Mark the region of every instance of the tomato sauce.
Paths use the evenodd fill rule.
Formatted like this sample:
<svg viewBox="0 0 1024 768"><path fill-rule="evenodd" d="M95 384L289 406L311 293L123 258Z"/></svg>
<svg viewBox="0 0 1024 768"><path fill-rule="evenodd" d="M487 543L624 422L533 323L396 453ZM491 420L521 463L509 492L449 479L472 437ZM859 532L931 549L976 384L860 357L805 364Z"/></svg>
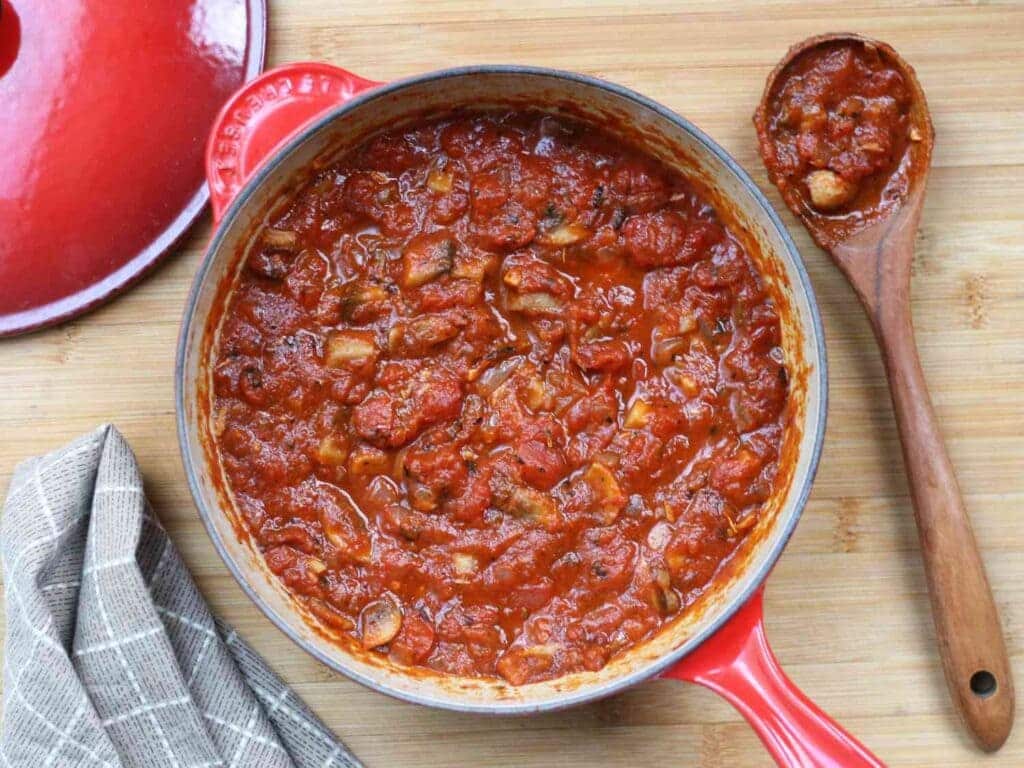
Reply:
<svg viewBox="0 0 1024 768"><path fill-rule="evenodd" d="M788 385L778 313L751 257L691 182L592 127L538 113L463 113L378 135L311 179L283 211L258 231L224 315L212 373L214 438L242 523L286 588L334 635L402 663L459 675L500 676L516 685L603 666L612 656L649 637L694 602L742 542L772 492L784 431Z"/></svg>
<svg viewBox="0 0 1024 768"><path fill-rule="evenodd" d="M839 41L810 48L790 62L776 80L775 88L755 117L763 157L772 179L790 206L799 213L829 218L828 226L837 240L887 213L907 193L909 149L925 138L925 129L915 124L912 114L913 92L898 68L889 62L878 46L870 42Z"/></svg>

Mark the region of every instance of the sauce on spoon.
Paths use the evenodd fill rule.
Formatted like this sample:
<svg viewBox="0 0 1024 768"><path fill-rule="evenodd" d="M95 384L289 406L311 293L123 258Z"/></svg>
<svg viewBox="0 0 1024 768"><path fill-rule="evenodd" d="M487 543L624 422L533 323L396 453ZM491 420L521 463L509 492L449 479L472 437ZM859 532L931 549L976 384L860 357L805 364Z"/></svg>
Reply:
<svg viewBox="0 0 1024 768"><path fill-rule="evenodd" d="M766 167L789 207L804 219L818 243L826 248L887 216L905 199L914 172L927 166L927 153L921 151L929 127L913 115L913 92L902 74L873 42L846 38L807 48L785 64L756 113L755 123Z"/></svg>
<svg viewBox="0 0 1024 768"><path fill-rule="evenodd" d="M865 308L881 349L900 434L936 631L937 642L952 698L974 740L984 751L995 751L1006 741L1014 721L1014 685L999 616L954 471L934 413L916 347L910 309L910 275L918 224L921 218L934 134L924 93L913 70L891 46L856 35L838 34L813 37L794 46L770 75L754 120L768 174L788 205L848 279Z"/></svg>

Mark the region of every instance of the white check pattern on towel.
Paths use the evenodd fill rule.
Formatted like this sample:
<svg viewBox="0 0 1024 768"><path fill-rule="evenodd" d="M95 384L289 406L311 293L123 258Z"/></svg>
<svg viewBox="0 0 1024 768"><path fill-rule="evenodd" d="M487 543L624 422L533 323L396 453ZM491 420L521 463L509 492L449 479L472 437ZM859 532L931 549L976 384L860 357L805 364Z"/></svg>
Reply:
<svg viewBox="0 0 1024 768"><path fill-rule="evenodd" d="M148 506L135 456L116 429L107 425L48 456L29 460L17 468L7 496L0 533L7 616L0 765L14 767L81 766L199 768L254 766L269 768L358 768L361 764L238 636L213 618L178 553Z"/></svg>

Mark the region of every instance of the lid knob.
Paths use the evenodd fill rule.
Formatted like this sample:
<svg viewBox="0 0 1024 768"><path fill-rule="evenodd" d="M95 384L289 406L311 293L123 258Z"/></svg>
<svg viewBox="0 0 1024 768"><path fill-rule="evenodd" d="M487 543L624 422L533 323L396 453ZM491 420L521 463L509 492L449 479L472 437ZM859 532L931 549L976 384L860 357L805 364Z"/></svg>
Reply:
<svg viewBox="0 0 1024 768"><path fill-rule="evenodd" d="M0 0L0 78L10 69L17 57L18 50L20 46L20 25L18 17L13 8L9 4L9 0Z"/></svg>

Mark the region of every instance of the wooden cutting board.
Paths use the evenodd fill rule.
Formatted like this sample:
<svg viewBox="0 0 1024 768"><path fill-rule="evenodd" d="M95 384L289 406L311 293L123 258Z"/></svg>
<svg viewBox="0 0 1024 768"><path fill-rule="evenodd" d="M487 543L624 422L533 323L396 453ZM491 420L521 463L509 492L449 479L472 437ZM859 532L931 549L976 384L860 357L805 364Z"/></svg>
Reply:
<svg viewBox="0 0 1024 768"><path fill-rule="evenodd" d="M929 99L937 130L936 155L915 265L913 307L924 368L1002 614L1018 686L1024 687L1024 138L1024 4L1012 3L755 0L743 3L604 0L550 0L340 3L333 0L280 0L271 6L269 63L325 59L375 79L391 79L450 65L492 62L542 64L604 77L648 94L699 124L739 160L782 213L808 265L825 322L832 381L828 435L818 478L803 520L767 586L767 631L786 669L798 684L892 766L972 766L982 760L955 721L937 656L900 452L879 355L853 293L784 207L759 163L750 119L766 75L790 44L814 33L855 30L890 42L916 67ZM757 738L733 710L702 689L657 680L595 705L529 719L491 719L438 712L394 701L340 677L299 651L245 598L218 558L191 503L180 463L173 421L173 357L180 314L210 228L207 218L181 250L144 282L114 303L57 329L0 343L0 488L5 488L17 460L51 449L105 421L114 421L132 443L146 475L150 498L210 601L370 766L626 766L662 764L742 768L770 763ZM987 767L1024 765L1024 728L1020 727Z"/></svg>

